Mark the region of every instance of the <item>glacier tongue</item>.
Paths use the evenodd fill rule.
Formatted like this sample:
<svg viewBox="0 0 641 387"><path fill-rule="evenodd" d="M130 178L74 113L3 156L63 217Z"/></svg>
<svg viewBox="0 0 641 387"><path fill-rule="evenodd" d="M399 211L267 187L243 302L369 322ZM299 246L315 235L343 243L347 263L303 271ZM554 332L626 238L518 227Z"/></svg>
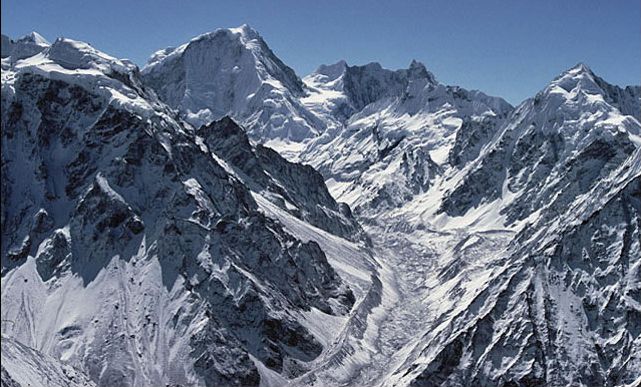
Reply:
<svg viewBox="0 0 641 387"><path fill-rule="evenodd" d="M323 172L333 196L350 204L374 242L375 252L383 267L379 272L383 294L379 315L374 312L367 322L376 325L367 346L343 359L339 367L319 368L300 382L320 381L324 385L502 385L519 384L632 385L638 381L639 344L638 303L626 301L638 296L639 283L639 120L640 87L619 88L598 77L582 63L561 74L536 96L513 110L506 102L472 91L440 85L422 72L395 95L394 85L380 89L393 92L356 95L346 92L349 65L342 62L321 68L304 79L312 91L304 100L307 107L334 123L334 128L308 143L299 157ZM358 68L369 93L399 73L380 76L381 68L374 64ZM616 284L625 284L621 292Z"/></svg>
<svg viewBox="0 0 641 387"><path fill-rule="evenodd" d="M379 323L377 338L382 345L357 356L369 365L339 379L332 371L314 374L326 385L410 385L414 386L463 385L632 385L639 380L640 343L638 291L641 287L639 229L641 220L639 122L629 107L639 102L638 94L606 83L580 64L553 80L544 90L512 111L490 101L481 95L450 87L460 120L448 142L429 143L430 136L442 129L433 121L422 131L409 131L412 115L408 113L389 125L389 107L412 105L375 103L347 120L345 129L331 140L320 139L300 157L316 163L335 196L351 204L374 242L380 260L393 267L393 280L382 283L394 290L395 300L389 303L386 315ZM430 183L413 192L414 182L404 173L410 153L427 146L432 152L415 159L433 163ZM488 109L485 118L463 116L468 99L475 107ZM370 113L377 118L362 127L354 125ZM393 142L384 140L399 132L405 135Z"/></svg>

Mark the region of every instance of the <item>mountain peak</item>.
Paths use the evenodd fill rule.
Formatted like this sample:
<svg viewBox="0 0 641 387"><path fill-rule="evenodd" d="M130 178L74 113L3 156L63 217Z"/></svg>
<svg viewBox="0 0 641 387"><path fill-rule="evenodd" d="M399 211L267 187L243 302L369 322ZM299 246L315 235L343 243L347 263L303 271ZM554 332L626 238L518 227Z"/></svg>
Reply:
<svg viewBox="0 0 641 387"><path fill-rule="evenodd" d="M16 40L12 40L8 36L2 35L2 59L11 56L12 61L17 61L37 54L41 52L45 49L50 46L49 42L37 32L34 31Z"/></svg>
<svg viewBox="0 0 641 387"><path fill-rule="evenodd" d="M575 65L566 71L566 73L573 74L587 74L594 75L594 74L587 64L583 63L584 62L580 62Z"/></svg>
<svg viewBox="0 0 641 387"><path fill-rule="evenodd" d="M345 72L348 65L346 61L342 59L335 63L327 65L325 64L320 65L317 69L312 75L320 75L328 77L326 81L331 81L336 79L340 77Z"/></svg>
<svg viewBox="0 0 641 387"><path fill-rule="evenodd" d="M560 92L559 88L568 93L582 91L592 94L602 94L603 91L599 85L597 79L598 78L586 64L582 63L578 63L562 73L550 82L550 84L542 91L547 94L556 94Z"/></svg>
<svg viewBox="0 0 641 387"><path fill-rule="evenodd" d="M416 60L417 59L412 59L412 60L409 67L410 69L415 68L421 68L425 69L425 65L421 62Z"/></svg>
<svg viewBox="0 0 641 387"><path fill-rule="evenodd" d="M408 70L408 77L411 79L427 79L431 83L436 83L436 79L432 73L428 71L423 63L413 59L410 64Z"/></svg>
<svg viewBox="0 0 641 387"><path fill-rule="evenodd" d="M256 136L258 132L272 137L301 139L314 135L315 131L308 115L299 104L292 105L291 100L305 94L304 85L293 70L280 60L258 33L245 23L237 28L225 28L201 35L178 47L161 50L152 55L142 72L143 77L149 86L155 89L161 100L184 113L185 119L195 126L199 127L228 115L242 123ZM264 114L253 115L257 109Z"/></svg>
<svg viewBox="0 0 641 387"><path fill-rule="evenodd" d="M364 69L371 70L380 71L384 70L382 66L379 62L370 62L366 64L358 67L360 67Z"/></svg>
<svg viewBox="0 0 641 387"><path fill-rule="evenodd" d="M253 29L247 24L244 24L238 27L228 28L219 28L211 32L208 32L195 37L187 44L198 41L218 39L223 37L227 37L233 39L237 39L242 45L247 46L247 43L253 40L260 40L262 44L266 46L266 43L262 39L257 31Z"/></svg>
<svg viewBox="0 0 641 387"><path fill-rule="evenodd" d="M260 36L257 31L252 28L247 24L245 23L238 27L233 28L229 28L228 30L235 34L239 34L244 37L252 39L258 38Z"/></svg>
<svg viewBox="0 0 641 387"><path fill-rule="evenodd" d="M122 61L107 54L93 47L88 43L61 37L55 40L46 53L49 59L57 63L64 68L73 70L78 69L87 69L91 68L104 72L116 71L124 73L136 66L127 61Z"/></svg>
<svg viewBox="0 0 641 387"><path fill-rule="evenodd" d="M18 39L18 41L23 42L28 42L43 46L49 46L50 44L44 37L37 32L36 31L32 31L32 32Z"/></svg>

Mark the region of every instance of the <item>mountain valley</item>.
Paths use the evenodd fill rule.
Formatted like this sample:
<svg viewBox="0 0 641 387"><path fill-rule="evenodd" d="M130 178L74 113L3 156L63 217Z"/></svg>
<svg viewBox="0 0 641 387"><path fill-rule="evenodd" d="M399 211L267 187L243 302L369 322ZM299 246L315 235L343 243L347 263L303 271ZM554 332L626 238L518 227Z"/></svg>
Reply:
<svg viewBox="0 0 641 387"><path fill-rule="evenodd" d="M257 31L246 25L203 34L182 45L157 51L142 68L76 40L58 38L51 44L36 32L16 40L2 36L2 386L18 386L39 382L54 386L264 386L633 386L641 383L641 86L620 87L606 82L582 62L564 71L517 107L496 96L441 83L421 62L412 61L406 69L388 70L379 64L349 65L344 61L322 66L302 79L275 54Z"/></svg>

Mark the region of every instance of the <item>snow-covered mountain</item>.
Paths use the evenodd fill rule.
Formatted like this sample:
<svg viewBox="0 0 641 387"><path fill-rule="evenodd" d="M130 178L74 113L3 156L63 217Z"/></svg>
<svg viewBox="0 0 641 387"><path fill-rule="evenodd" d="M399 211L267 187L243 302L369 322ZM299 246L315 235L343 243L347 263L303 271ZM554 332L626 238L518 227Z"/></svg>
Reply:
<svg viewBox="0 0 641 387"><path fill-rule="evenodd" d="M14 41L5 35L2 35L2 49L1 58L11 58L10 60L14 62L34 55L42 51L50 45L46 39L36 32L33 32Z"/></svg>
<svg viewBox="0 0 641 387"><path fill-rule="evenodd" d="M350 67L341 62L331 66L321 66L317 72L304 79L317 92L306 99L306 105L316 112L332 116L342 123L337 130L327 132L307 145L300 158L316 167L329 181L334 194L342 200L350 203L359 212L377 211L397 207L412 199L415 195L426 192L437 177L443 173L444 165L450 163L459 165L474 158L513 108L504 100L481 93L438 83L433 75L420 63L413 61L408 69L394 71L383 69L377 63Z"/></svg>
<svg viewBox="0 0 641 387"><path fill-rule="evenodd" d="M259 34L246 24L238 28L224 29L201 35L178 47L165 49L154 53L142 71L145 82L156 91L163 101L182 112L184 119L197 127L204 125L228 115L243 125L254 138L302 141L318 134L323 127L322 122L301 105L300 98L306 94L305 86L292 69L287 66L273 53Z"/></svg>
<svg viewBox="0 0 641 387"><path fill-rule="evenodd" d="M451 215L463 215L471 208L509 195L510 199L502 204L501 215L505 216L508 224L523 219L547 205L552 205L560 212L579 195L590 189L595 182L604 178L624 161L641 143L641 127L637 118L628 114L628 107L639 101L639 94L621 98L615 105L607 102L618 100L620 95L625 95L625 91L609 84L596 76L583 64L579 64L558 77L532 99L527 101L517 108L482 157L476 160L461 183L448 193L441 209Z"/></svg>
<svg viewBox="0 0 641 387"><path fill-rule="evenodd" d="M70 374L79 385L284 386L631 386L641 384L641 86L612 86L582 63L562 73L533 97L514 107L498 97L443 84L419 62L413 61L407 69L389 70L375 63L353 67L343 61L322 67L300 80L250 27L243 26L202 35L182 46L157 52L143 70L77 41L61 38L50 44L35 33L15 41L3 36L2 83L2 255L3 385L36 383L50 373L60 385Z"/></svg>
<svg viewBox="0 0 641 387"><path fill-rule="evenodd" d="M327 260L351 259L351 273L359 263L368 267L367 241L347 207L338 205L328 194L321 177L312 168L290 164L272 151L251 146L241 130L229 118L198 130L178 118L141 81L137 67L107 55L82 42L60 38L42 52L20 61L2 60L2 320L11 322L10 338L79 369L99 385L256 385L270 374L289 376L305 371L305 363L319 356L340 331L317 328L318 321L331 321L335 328L346 322L355 302L363 298L370 285L362 279L353 291ZM300 230L327 236L320 244L306 234L303 240L284 228L283 221L295 222ZM335 257L323 243L335 248L352 245L352 257ZM255 162L245 176L240 152ZM225 143L244 140L243 149ZM336 235L322 230L336 228Z"/></svg>
<svg viewBox="0 0 641 387"><path fill-rule="evenodd" d="M479 265L471 271L482 277L484 283L465 302L464 308L457 308L447 323L431 329L426 329L392 379L391 385L431 386L442 385L529 385L633 386L641 382L641 338L640 334L641 308L639 304L641 285L641 149L637 149L616 168L560 212L553 205L543 209L539 218L515 236L496 260L479 263L479 240L467 241L462 246L461 260L444 267L438 275L443 283L455 280L459 287L466 288L478 280L455 274L460 270L469 273L468 265ZM446 295L450 298L459 298L453 287Z"/></svg>
<svg viewBox="0 0 641 387"><path fill-rule="evenodd" d="M351 204L372 237L377 255L393 274L382 286L395 289L397 299L381 303L390 310L378 328L380 345L361 366L369 372L341 375L330 368L313 375L327 384L404 386L613 385L634 385L640 381L641 340L639 326L641 275L639 229L641 222L641 158L640 125L633 106L639 106L639 87L619 88L604 81L582 63L561 74L540 92L515 109L491 110L502 104L472 102L472 107L487 109L485 113L460 114L470 111L460 107L451 136L446 135L441 121L430 120L428 104L423 105L423 131L407 131L412 114L394 116L388 106L403 106L396 99L371 108L386 128L402 133L377 160L375 146L376 130L355 125L362 116L359 112L346 121L345 129L326 144L311 144L301 158L314 160L326 177L336 197ZM428 149L420 159L430 166L429 183L414 192L403 167L412 158L400 155L412 152L422 140ZM445 92L446 108L465 106ZM367 180L370 170L378 173Z"/></svg>

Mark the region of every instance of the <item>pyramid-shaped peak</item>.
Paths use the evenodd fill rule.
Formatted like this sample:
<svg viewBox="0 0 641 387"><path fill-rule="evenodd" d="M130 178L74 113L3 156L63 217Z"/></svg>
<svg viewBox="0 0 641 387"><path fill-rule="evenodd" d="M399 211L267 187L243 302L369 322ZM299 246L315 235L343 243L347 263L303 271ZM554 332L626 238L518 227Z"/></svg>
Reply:
<svg viewBox="0 0 641 387"><path fill-rule="evenodd" d="M48 41L38 33L34 31L14 41L3 34L2 41L2 59L10 56L14 62L37 54L48 48L50 45Z"/></svg>
<svg viewBox="0 0 641 387"><path fill-rule="evenodd" d="M238 34L239 34L244 37L253 38L251 39L259 37L259 35L257 31L249 26L248 24L242 24L241 26L233 28L231 28L227 29L233 33Z"/></svg>
<svg viewBox="0 0 641 387"><path fill-rule="evenodd" d="M24 42L29 42L33 43L37 45L45 46L49 46L50 44L42 35L35 31L32 31L32 32L20 38L19 41Z"/></svg>
<svg viewBox="0 0 641 387"><path fill-rule="evenodd" d="M408 75L410 79L427 79L431 83L436 83L436 80L433 74L426 69L425 65L421 62L413 59L408 69Z"/></svg>
<svg viewBox="0 0 641 387"><path fill-rule="evenodd" d="M567 92L582 90L591 94L602 92L597 80L598 78L586 64L582 63L579 63L563 72L549 83L543 92L550 93L554 93L557 87L561 88Z"/></svg>
<svg viewBox="0 0 641 387"><path fill-rule="evenodd" d="M575 65L561 73L555 80L566 79L578 79L576 80L583 79L594 80L595 76L596 76L589 66L584 63L580 62Z"/></svg>
<svg viewBox="0 0 641 387"><path fill-rule="evenodd" d="M594 74L587 64L583 63L584 62L579 62L568 70L567 69L566 73L573 74L585 74L594 75Z"/></svg>
<svg viewBox="0 0 641 387"><path fill-rule="evenodd" d="M324 75L331 79L335 79L342 75L345 71L348 66L347 62L344 60L340 60L333 64L328 64L330 65L324 64L320 65L317 69L313 74Z"/></svg>
<svg viewBox="0 0 641 387"><path fill-rule="evenodd" d="M25 36L23 39L27 38L32 42L39 45L45 46L49 46L50 44L48 40L44 38L45 37L41 35L35 31L32 31L32 32Z"/></svg>

